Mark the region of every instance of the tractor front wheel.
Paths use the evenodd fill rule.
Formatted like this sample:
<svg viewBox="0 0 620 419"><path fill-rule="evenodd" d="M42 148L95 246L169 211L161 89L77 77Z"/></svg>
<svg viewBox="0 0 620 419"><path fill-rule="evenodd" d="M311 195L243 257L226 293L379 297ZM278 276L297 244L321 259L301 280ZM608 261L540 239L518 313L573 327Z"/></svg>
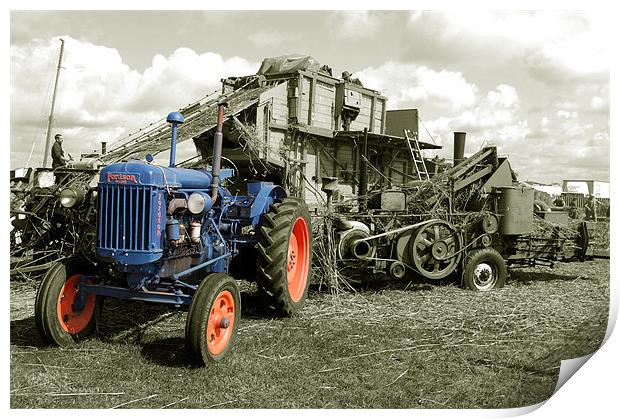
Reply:
<svg viewBox="0 0 620 419"><path fill-rule="evenodd" d="M464 282L467 287L474 291L487 291L504 286L507 275L507 271L505 262L502 256L493 248L481 248L469 252L465 261L464 276Z"/></svg>
<svg viewBox="0 0 620 419"><path fill-rule="evenodd" d="M241 308L241 301L239 289L233 278L224 273L215 273L207 276L201 283L194 295L187 317L185 333L185 340L186 348L195 362L201 365L217 362L224 358L230 350L234 342L240 318Z"/></svg>
<svg viewBox="0 0 620 419"><path fill-rule="evenodd" d="M312 240L310 216L308 208L304 201L296 198L288 197L273 205L267 213L263 214L257 233L258 243L256 247L257 251L257 279L259 292L266 305L276 314L282 316L289 316L295 314L301 310L305 302L310 281L312 250L311 244Z"/></svg>
<svg viewBox="0 0 620 419"><path fill-rule="evenodd" d="M35 319L37 328L41 336L49 343L63 347L72 345L92 335L96 330L101 304L97 296L93 294L85 294L81 289L81 278L92 269L85 261L72 257L55 263L46 273L38 289L35 304Z"/></svg>

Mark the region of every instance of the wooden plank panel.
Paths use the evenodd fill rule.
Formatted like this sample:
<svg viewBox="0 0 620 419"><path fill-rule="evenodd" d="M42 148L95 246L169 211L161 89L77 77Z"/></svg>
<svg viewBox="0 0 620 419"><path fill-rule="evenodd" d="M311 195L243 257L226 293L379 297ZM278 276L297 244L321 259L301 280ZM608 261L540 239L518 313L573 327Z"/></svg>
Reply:
<svg viewBox="0 0 620 419"><path fill-rule="evenodd" d="M370 121L371 117L370 113L372 104L372 97L368 95L362 94L361 102L360 107L360 111L357 117L351 124L351 130L362 130L370 127Z"/></svg>
<svg viewBox="0 0 620 419"><path fill-rule="evenodd" d="M306 123L307 121L306 117L308 114L310 94L311 79L307 77L302 77L301 95L300 99L301 105L301 115L302 121L300 122Z"/></svg>
<svg viewBox="0 0 620 419"><path fill-rule="evenodd" d="M270 132L268 146L268 154L270 159L283 164L283 160L280 154L280 151L284 144L285 134L284 132L275 130L271 130Z"/></svg>
<svg viewBox="0 0 620 419"><path fill-rule="evenodd" d="M329 129L333 129L333 115L335 99L335 86L333 86L324 82L317 80L315 86L315 95L313 103L312 116L313 125L322 128Z"/></svg>
<svg viewBox="0 0 620 419"><path fill-rule="evenodd" d="M374 124L372 132L375 133L380 134L383 123L382 125L382 120L384 112L385 103L382 99L377 99L375 106L374 115Z"/></svg>

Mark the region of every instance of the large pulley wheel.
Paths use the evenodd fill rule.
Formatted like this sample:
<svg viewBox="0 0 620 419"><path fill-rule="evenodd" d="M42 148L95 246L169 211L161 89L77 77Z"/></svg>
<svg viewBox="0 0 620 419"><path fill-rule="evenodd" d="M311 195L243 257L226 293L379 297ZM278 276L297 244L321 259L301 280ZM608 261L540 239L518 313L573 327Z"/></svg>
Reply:
<svg viewBox="0 0 620 419"><path fill-rule="evenodd" d="M426 278L431 279L443 279L452 273L457 267L461 257L461 242L459 234L453 226L447 222L439 220L423 225L412 237L410 243L411 258L414 266L417 271Z"/></svg>
<svg viewBox="0 0 620 419"><path fill-rule="evenodd" d="M88 274L92 267L82 260L77 258L68 258L55 263L46 273L40 285L36 296L35 307L35 322L40 335L50 344L61 346L69 346L90 336L96 331L100 308L101 304L97 296L86 292L81 285L82 276Z"/></svg>
<svg viewBox="0 0 620 419"><path fill-rule="evenodd" d="M236 335L240 318L241 308L241 302L239 289L233 278L224 273L215 273L207 276L201 283L193 297L187 317L185 335L186 348L196 363L203 365L219 361L227 355L233 345Z"/></svg>
<svg viewBox="0 0 620 419"><path fill-rule="evenodd" d="M507 275L507 271L505 262L502 256L493 248L484 248L480 249L476 249L468 253L465 261L465 265L463 273L464 284L470 289L476 291L489 291L496 288L500 288L504 286Z"/></svg>
<svg viewBox="0 0 620 419"><path fill-rule="evenodd" d="M310 216L306 203L300 199L288 197L273 205L267 213L263 214L257 232L257 280L259 292L266 305L278 315L293 315L301 310L305 302L310 281L312 250L311 246L312 240Z"/></svg>

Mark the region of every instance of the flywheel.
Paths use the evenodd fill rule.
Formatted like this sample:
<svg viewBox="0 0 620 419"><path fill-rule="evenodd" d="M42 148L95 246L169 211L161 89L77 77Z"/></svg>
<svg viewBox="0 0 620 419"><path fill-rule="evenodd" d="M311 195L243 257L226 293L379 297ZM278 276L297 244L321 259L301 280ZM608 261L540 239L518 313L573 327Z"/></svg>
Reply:
<svg viewBox="0 0 620 419"><path fill-rule="evenodd" d="M461 239L459 233L450 223L440 220L436 220L422 226L412 236L409 243L410 253L410 258L416 270L423 276L430 279L443 279L452 273L457 267L461 257Z"/></svg>

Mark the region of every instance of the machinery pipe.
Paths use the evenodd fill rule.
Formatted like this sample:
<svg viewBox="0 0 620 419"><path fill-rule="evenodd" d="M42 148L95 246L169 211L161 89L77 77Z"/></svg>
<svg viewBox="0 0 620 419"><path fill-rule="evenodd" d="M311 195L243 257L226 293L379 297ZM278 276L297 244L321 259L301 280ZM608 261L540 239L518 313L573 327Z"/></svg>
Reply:
<svg viewBox="0 0 620 419"><path fill-rule="evenodd" d="M175 159L176 161L176 151L177 129L177 124L172 123L172 137L171 144L170 157L170 161L169 166L174 168L176 164Z"/></svg>
<svg viewBox="0 0 620 419"><path fill-rule="evenodd" d="M364 140L363 149L361 153L360 152L361 157L359 160L359 191L358 196L363 197L367 194L368 184L367 166L368 150L368 132L367 128L364 128Z"/></svg>
<svg viewBox="0 0 620 419"><path fill-rule="evenodd" d="M177 131L178 125L184 123L184 117L178 112L171 112L167 117L167 122L171 124L171 139L170 158L169 167L175 167L176 163L175 164L176 151Z"/></svg>
<svg viewBox="0 0 620 419"><path fill-rule="evenodd" d="M454 132L454 167L461 163L464 159L464 152L466 137L466 132Z"/></svg>
<svg viewBox="0 0 620 419"><path fill-rule="evenodd" d="M223 141L223 130L224 110L226 106L226 103L221 103L218 105L217 126L214 136L213 154L212 165L212 199L214 203L217 200L221 165L221 161Z"/></svg>

